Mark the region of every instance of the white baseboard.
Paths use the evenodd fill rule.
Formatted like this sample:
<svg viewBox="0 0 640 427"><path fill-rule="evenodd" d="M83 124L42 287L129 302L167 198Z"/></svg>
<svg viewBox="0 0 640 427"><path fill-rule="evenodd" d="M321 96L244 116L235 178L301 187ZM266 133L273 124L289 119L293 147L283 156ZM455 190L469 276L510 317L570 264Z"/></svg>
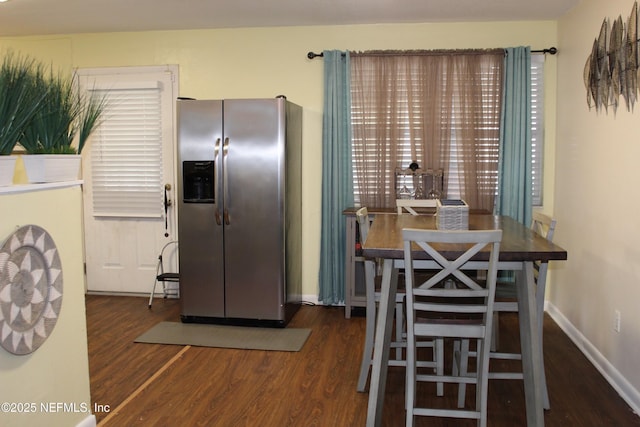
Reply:
<svg viewBox="0 0 640 427"><path fill-rule="evenodd" d="M148 299L150 294L149 293L133 292L121 292L103 291L87 290L86 293L87 295L106 296L118 296L139 297L143 297ZM161 293L157 297L162 297Z"/></svg>
<svg viewBox="0 0 640 427"><path fill-rule="evenodd" d="M302 302L305 303L315 305L325 305L318 299L318 295L302 295ZM340 302L342 303L333 304L330 306L345 306L344 302Z"/></svg>
<svg viewBox="0 0 640 427"><path fill-rule="evenodd" d="M98 291L87 291L86 293L87 295L108 296L125 296L142 297L149 298L149 293L138 293L120 292ZM318 299L318 295L301 295L302 301L304 303L315 305L321 305ZM155 298L162 298L163 296L161 290L159 294L156 291ZM175 299L180 297L172 295L167 297L170 299ZM337 305L343 306L343 303Z"/></svg>
<svg viewBox="0 0 640 427"><path fill-rule="evenodd" d="M120 292L100 291L86 291L86 295L109 296L125 296L142 297L149 298L149 293ZM301 297L303 302L315 305L321 305L318 299L318 295L302 295ZM160 289L160 293L156 292L155 297L158 298L163 298L162 292ZM179 298L179 296L170 295L166 298L175 299ZM343 303L338 305L344 305Z"/></svg>
<svg viewBox="0 0 640 427"><path fill-rule="evenodd" d="M568 336L580 350L620 395L636 414L640 414L640 394L602 354L586 338L554 305L546 301L545 304L545 309L550 316Z"/></svg>
<svg viewBox="0 0 640 427"><path fill-rule="evenodd" d="M318 299L318 295L302 295L301 297L303 304L317 305L321 304L320 303Z"/></svg>
<svg viewBox="0 0 640 427"><path fill-rule="evenodd" d="M91 414L93 415L91 415L87 417L78 424L77 423L76 427L96 427L97 424L95 415Z"/></svg>

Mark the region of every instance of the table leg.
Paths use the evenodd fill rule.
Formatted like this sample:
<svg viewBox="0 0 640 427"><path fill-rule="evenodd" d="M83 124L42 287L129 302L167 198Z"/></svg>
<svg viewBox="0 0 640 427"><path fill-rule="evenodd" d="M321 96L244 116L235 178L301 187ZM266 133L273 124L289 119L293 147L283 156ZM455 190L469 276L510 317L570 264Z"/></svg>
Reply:
<svg viewBox="0 0 640 427"><path fill-rule="evenodd" d="M543 396L543 410L550 410L550 401L546 381L546 375L544 365L544 353L543 336L544 332L543 328L546 279L548 268L548 262L542 262L539 266L536 290L536 300L537 310L536 308L538 327L541 359L541 384Z"/></svg>
<svg viewBox="0 0 640 427"><path fill-rule="evenodd" d="M367 416L367 427L381 426L382 422L382 413L384 402L391 334L393 327L393 318L397 288L397 274L395 271L393 259L384 259L382 276L381 291L375 335L373 363L371 375Z"/></svg>
<svg viewBox="0 0 640 427"><path fill-rule="evenodd" d="M544 426L544 419L542 397L542 379L541 365L542 357L539 336L537 316L534 270L532 262L523 262L523 270L518 271L518 282L525 285L517 287L518 304L523 376L525 391L527 426Z"/></svg>

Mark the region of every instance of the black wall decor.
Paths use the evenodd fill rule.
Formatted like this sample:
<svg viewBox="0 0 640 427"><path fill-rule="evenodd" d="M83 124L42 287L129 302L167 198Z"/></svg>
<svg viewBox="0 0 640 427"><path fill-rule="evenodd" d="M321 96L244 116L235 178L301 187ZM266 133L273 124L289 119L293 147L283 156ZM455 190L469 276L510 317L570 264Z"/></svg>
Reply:
<svg viewBox="0 0 640 427"><path fill-rule="evenodd" d="M631 112L638 97L639 60L637 31L638 23L638 8L636 1L626 22L619 16L610 26L608 18L604 18L599 35L594 41L592 50L586 62L584 72L584 81L587 93L587 103L590 109L595 108L597 112L603 109L608 112L609 106L616 112L620 102L620 95L624 99L627 110Z"/></svg>

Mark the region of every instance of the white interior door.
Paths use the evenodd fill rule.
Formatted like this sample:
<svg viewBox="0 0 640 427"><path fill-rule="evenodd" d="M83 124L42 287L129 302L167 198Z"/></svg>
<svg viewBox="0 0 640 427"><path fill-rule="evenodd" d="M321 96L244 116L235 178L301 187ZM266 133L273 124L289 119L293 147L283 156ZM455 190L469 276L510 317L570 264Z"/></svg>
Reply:
<svg viewBox="0 0 640 427"><path fill-rule="evenodd" d="M98 91L100 95L106 95L108 100L103 122L93 134L82 152L83 177L85 254L87 290L93 292L148 294L154 283L159 254L165 243L176 239L176 212L173 202L176 187L175 170L175 100L177 96L178 66L88 69L78 71L81 92ZM165 266L169 265L170 271L177 271L177 251L165 255Z"/></svg>

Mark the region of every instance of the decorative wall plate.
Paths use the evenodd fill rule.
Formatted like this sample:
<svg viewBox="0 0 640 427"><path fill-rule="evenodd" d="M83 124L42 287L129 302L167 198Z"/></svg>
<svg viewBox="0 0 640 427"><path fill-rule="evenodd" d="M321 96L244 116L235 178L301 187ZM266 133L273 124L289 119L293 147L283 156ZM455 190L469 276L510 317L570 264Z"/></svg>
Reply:
<svg viewBox="0 0 640 427"><path fill-rule="evenodd" d="M620 15L610 27L608 18L604 19L598 36L594 41L591 53L588 58L583 71L584 82L587 90L587 103L590 109L595 106L596 111L607 110L611 106L614 114L619 104L619 97L623 96L628 111L632 111L635 103L639 99L640 57L638 38L638 5L635 1L629 17L625 22Z"/></svg>
<svg viewBox="0 0 640 427"><path fill-rule="evenodd" d="M20 228L8 237L0 249L0 345L9 352L18 355L24 355L36 351L46 340L54 328L59 316L62 305L63 287L63 278L60 258L55 243L47 231L37 225L27 225Z"/></svg>

